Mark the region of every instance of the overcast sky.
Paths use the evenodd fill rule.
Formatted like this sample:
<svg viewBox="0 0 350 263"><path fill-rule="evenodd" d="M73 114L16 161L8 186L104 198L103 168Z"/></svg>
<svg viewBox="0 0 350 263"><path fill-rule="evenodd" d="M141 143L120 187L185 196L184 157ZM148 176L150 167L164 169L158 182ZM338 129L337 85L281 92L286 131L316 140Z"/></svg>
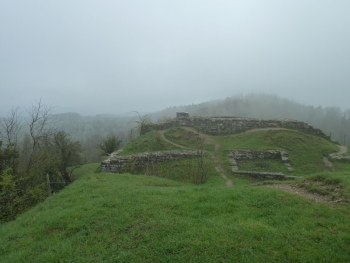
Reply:
<svg viewBox="0 0 350 263"><path fill-rule="evenodd" d="M338 106L344 109L350 108L350 0L274 0L211 1L199 0L96 1L82 0L38 1L0 0L0 111L12 106L28 106L41 97L44 103L56 105L56 112L77 112L84 115L103 113L119 114L135 110L142 112L159 110L171 106L197 103L214 99L222 99L237 94L258 93L262 92L274 94L306 104L326 106Z"/></svg>

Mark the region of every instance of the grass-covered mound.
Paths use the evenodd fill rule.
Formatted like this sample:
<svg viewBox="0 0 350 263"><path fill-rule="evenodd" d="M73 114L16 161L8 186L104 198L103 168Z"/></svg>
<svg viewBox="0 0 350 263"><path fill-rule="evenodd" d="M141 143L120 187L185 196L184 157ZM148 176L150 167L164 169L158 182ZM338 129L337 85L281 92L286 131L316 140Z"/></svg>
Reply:
<svg viewBox="0 0 350 263"><path fill-rule="evenodd" d="M209 138L209 137L203 134L196 132L196 130L192 128L187 129L182 127L172 127L172 128L165 130L164 133L165 137L169 140L175 143L189 148L196 149L202 148L205 150L209 151L213 151L214 149L213 141L207 138Z"/></svg>
<svg viewBox="0 0 350 263"><path fill-rule="evenodd" d="M200 184L204 183L212 176L219 175L215 169L212 158L206 154L203 154L203 156L194 156L190 158L174 161L169 161L158 163L152 163L147 166L142 168L138 167L131 168L129 172L132 174L140 174L165 178L181 182L185 182L189 183Z"/></svg>
<svg viewBox="0 0 350 263"><path fill-rule="evenodd" d="M178 127L174 127L165 131L165 134L166 138L177 143L186 147L197 148L202 142L201 136L197 133L193 132L189 130L185 130L184 128Z"/></svg>
<svg viewBox="0 0 350 263"><path fill-rule="evenodd" d="M350 211L348 206L333 207L327 204L320 204L279 190L262 187L252 187L245 183L235 185L231 188L225 187L220 177L213 177L205 184L199 185L187 184L161 178L123 174L96 174L92 172L96 167L91 166L82 168L86 174L61 192L50 197L43 203L22 215L15 221L0 226L0 262L169 262L350 262ZM348 185L349 180L345 179L341 182Z"/></svg>
<svg viewBox="0 0 350 263"><path fill-rule="evenodd" d="M332 170L323 163L323 156L328 156L330 153L339 151L337 145L320 137L309 135L301 132L289 130L270 130L266 131L261 131L238 134L239 135L217 136L216 140L222 147L224 149L222 158L228 163L227 158L228 149L253 149L274 150L272 149L285 150L288 152L291 165L294 169L294 174L300 175L304 175L317 172L328 171Z"/></svg>
<svg viewBox="0 0 350 263"><path fill-rule="evenodd" d="M152 131L136 138L124 147L120 154L121 155L128 155L143 152L152 152L159 151L172 150L176 150L181 149L181 148L169 143L163 139L158 131Z"/></svg>

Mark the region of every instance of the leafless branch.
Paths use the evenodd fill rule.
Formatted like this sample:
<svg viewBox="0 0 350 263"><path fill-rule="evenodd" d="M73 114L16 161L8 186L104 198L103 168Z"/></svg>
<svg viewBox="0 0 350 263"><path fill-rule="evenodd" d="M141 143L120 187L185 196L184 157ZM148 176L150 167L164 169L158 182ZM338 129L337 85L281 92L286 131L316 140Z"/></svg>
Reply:
<svg viewBox="0 0 350 263"><path fill-rule="evenodd" d="M1 137L8 145L12 144L17 145L18 135L22 127L21 122L19 109L18 107L16 108L12 108L10 113L6 116L0 118L0 125L2 132L0 132Z"/></svg>

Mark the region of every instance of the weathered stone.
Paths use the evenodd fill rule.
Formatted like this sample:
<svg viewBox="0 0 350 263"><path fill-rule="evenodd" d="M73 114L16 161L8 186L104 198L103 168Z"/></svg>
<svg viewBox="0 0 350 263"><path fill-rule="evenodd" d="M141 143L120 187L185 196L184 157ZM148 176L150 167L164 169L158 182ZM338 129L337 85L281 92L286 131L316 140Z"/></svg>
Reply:
<svg viewBox="0 0 350 263"><path fill-rule="evenodd" d="M230 162L230 166L234 166L238 164L236 163L235 159L231 158L230 157L230 161L228 162Z"/></svg>
<svg viewBox="0 0 350 263"><path fill-rule="evenodd" d="M250 175L250 176L268 179L285 179L287 178L283 173L269 172L245 171L242 171L238 168L236 160L253 159L274 159L281 158L286 166L288 171L290 172L294 171L289 162L288 153L282 150L259 150L239 149L231 150L229 156L232 156L229 162L233 173L240 174ZM295 178L293 177L288 177L288 179Z"/></svg>
<svg viewBox="0 0 350 263"><path fill-rule="evenodd" d="M333 159L340 160L350 161L350 156L340 155L342 154L336 153L331 153L333 154L329 154L329 157Z"/></svg>
<svg viewBox="0 0 350 263"><path fill-rule="evenodd" d="M101 172L121 173L126 172L126 168L135 167L145 167L150 164L173 160L179 160L196 156L199 154L197 151L189 151L185 150L181 151L173 150L175 151L151 152L146 152L133 155L125 156L112 155L106 160L101 163Z"/></svg>
<svg viewBox="0 0 350 263"><path fill-rule="evenodd" d="M242 174L247 175L258 178L269 179L279 179L277 180L285 179L285 177L283 173L275 172L266 172L248 171L242 171L240 170L233 173L238 174Z"/></svg>
<svg viewBox="0 0 350 263"><path fill-rule="evenodd" d="M152 130L164 130L172 127L187 126L196 128L208 134L232 134L258 128L282 128L296 130L321 137L326 139L330 139L330 137L326 135L319 129L314 127L309 124L299 121L287 119L282 119L262 120L249 118L229 117L183 117L179 118L174 118L162 123L153 123L145 125L142 130L142 135Z"/></svg>
<svg viewBox="0 0 350 263"><path fill-rule="evenodd" d="M239 171L238 167L237 166L232 166L231 168L233 173L234 172Z"/></svg>

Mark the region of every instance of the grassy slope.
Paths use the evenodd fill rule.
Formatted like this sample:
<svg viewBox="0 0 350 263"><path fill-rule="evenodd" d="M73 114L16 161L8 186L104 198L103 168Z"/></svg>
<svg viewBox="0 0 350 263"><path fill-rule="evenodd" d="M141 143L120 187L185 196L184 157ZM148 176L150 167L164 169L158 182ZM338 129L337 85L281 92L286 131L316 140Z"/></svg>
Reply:
<svg viewBox="0 0 350 263"><path fill-rule="evenodd" d="M225 187L217 176L213 178L206 184L197 186L154 177L88 173L67 188L21 216L16 221L0 226L0 254L2 262L216 262L220 261L237 262L346 262L350 260L350 237L349 210L344 208L332 208L328 205L314 203L297 196L272 189L239 186L232 188Z"/></svg>
<svg viewBox="0 0 350 263"><path fill-rule="evenodd" d="M97 164L80 167L76 174L79 179L67 188L21 216L15 221L0 226L0 262L221 262L350 262L350 208L345 204L333 207L328 204L319 204L279 190L250 185L251 180L234 178L234 186L230 188L226 187L223 179L213 175L206 184L198 185L183 183L161 178L143 176L104 174L94 174ZM328 170L321 164L322 156L337 149L335 145L322 139L290 131L263 131L232 136L217 137L213 140L222 145L222 159L228 169L227 151L232 148L285 149L290 153L291 163L298 173L303 174ZM332 184L337 189L341 189L345 198L350 198L350 172L337 173L323 172L301 180L299 182L315 181ZM350 165L341 163L338 170L347 169ZM133 151L143 149L145 144L140 143ZM319 191L324 189L319 184Z"/></svg>
<svg viewBox="0 0 350 263"><path fill-rule="evenodd" d="M173 145L169 143L162 139L158 131L152 131L142 136L138 137L131 142L123 148L123 151L119 154L122 155L128 155L137 153L142 152L151 152L169 150L182 150L182 148Z"/></svg>

